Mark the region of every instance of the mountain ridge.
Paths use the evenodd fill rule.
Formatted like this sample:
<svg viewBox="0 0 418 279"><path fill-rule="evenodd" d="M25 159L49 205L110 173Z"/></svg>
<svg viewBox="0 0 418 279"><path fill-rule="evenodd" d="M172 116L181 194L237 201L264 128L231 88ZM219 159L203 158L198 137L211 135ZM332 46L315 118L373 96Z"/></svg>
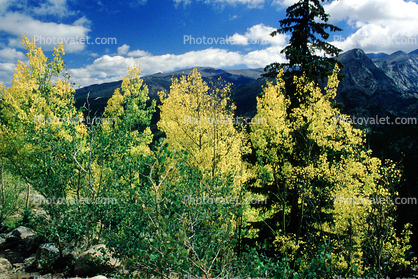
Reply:
<svg viewBox="0 0 418 279"><path fill-rule="evenodd" d="M401 116L416 116L418 112L418 49L408 54L402 51L398 51L391 54L376 54L371 57L360 49L352 49L341 54L337 59L345 65L340 72L346 76L341 82L337 92L337 101L345 105L345 113L352 115L366 116L379 114L383 117L388 115ZM215 82L219 77L225 81L232 84L232 96L237 105L237 114L245 116L251 116L255 114L256 98L262 90L261 85L265 84L265 80L260 76L264 72L262 68L237 70L219 69L208 67L196 67L206 81L211 80ZM104 107L116 88L120 87L121 81L90 85L76 90L75 98L79 107L85 102L88 93L90 103L96 110ZM150 99L158 99L158 92L163 90L169 92L172 78L179 78L190 73L193 68L187 68L165 73L158 73L142 77L149 90Z"/></svg>

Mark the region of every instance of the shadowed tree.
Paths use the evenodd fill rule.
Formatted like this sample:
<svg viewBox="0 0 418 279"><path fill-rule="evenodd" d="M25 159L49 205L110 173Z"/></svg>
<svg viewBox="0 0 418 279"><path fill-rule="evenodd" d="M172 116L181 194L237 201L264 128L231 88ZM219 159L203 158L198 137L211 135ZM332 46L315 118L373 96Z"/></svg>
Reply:
<svg viewBox="0 0 418 279"><path fill-rule="evenodd" d="M270 34L273 37L279 34L291 33L289 44L280 52L285 54L288 63L272 63L264 68L265 72L264 77L268 77L275 78L280 69L284 69L285 73L284 77L288 89L293 82L293 76L301 77L304 72L309 81L318 82L330 75L336 63L342 66L335 58L342 50L325 41L329 38L328 29L330 32L343 31L338 27L327 23L329 18L320 2L324 2L324 0L301 0L286 9L286 18L279 21L281 27Z"/></svg>

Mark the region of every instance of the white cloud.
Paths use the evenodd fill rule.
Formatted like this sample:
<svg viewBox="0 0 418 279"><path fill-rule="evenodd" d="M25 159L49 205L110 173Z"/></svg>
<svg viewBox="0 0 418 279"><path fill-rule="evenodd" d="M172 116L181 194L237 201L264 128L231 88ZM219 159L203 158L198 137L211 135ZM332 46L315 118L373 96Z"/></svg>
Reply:
<svg viewBox="0 0 418 279"><path fill-rule="evenodd" d="M85 44L80 41L81 37L85 39L90 29L79 23L88 24L89 22L86 18L81 18L71 25L65 24L59 24L52 22L42 22L25 15L17 13L8 13L0 17L0 30L16 36L9 38L9 46L16 47L21 47L21 43L20 39L25 33L30 38L37 38L38 45L43 47L44 50L52 50L59 42L64 42L65 50L70 53L80 51L85 48Z"/></svg>
<svg viewBox="0 0 418 279"><path fill-rule="evenodd" d="M241 45L248 45L248 39L245 35L241 35L237 33L233 34L235 35L229 37L230 42L234 44Z"/></svg>
<svg viewBox="0 0 418 279"><path fill-rule="evenodd" d="M117 51L118 55L124 55L128 53L130 46L129 46L125 44L123 45L122 46L117 48Z"/></svg>
<svg viewBox="0 0 418 279"><path fill-rule="evenodd" d="M393 0L389 1L373 0L339 0L325 6L326 12L330 14L330 21L334 23L345 20L356 31L346 38L337 35L332 43L345 51L355 48L360 48L367 52L384 52L391 53L400 50L408 52L418 48L418 18L418 4L414 2L407 2L403 0Z"/></svg>
<svg viewBox="0 0 418 279"><path fill-rule="evenodd" d="M43 3L38 7L34 7L32 11L34 14L39 15L53 15L61 17L75 14L75 13L68 10L66 0L48 0L47 2Z"/></svg>
<svg viewBox="0 0 418 279"><path fill-rule="evenodd" d="M16 67L16 63L1 63L0 61L0 81L1 81L7 86L5 87L10 87L15 67Z"/></svg>
<svg viewBox="0 0 418 279"><path fill-rule="evenodd" d="M151 54L149 52L141 50L134 50L136 51L131 51L126 54L129 56L135 57L139 57L150 56Z"/></svg>
<svg viewBox="0 0 418 279"><path fill-rule="evenodd" d="M148 56L152 55L150 53L146 51L140 50L129 51L130 47L130 46L125 44L117 48L117 54L121 56L125 56L126 55L132 57L141 57Z"/></svg>
<svg viewBox="0 0 418 279"><path fill-rule="evenodd" d="M285 45L286 41L289 36L285 34L279 34L273 37L269 35L277 29L269 26L265 26L264 24L259 24L247 29L247 32L243 35L236 33L233 36L229 37L231 42L238 45L251 45L249 44L256 45L254 44L263 45L269 44L272 45Z"/></svg>
<svg viewBox="0 0 418 279"><path fill-rule="evenodd" d="M234 6L238 4L246 5L249 8L259 8L263 6L265 2L265 0L204 0L205 4L218 5L224 6L225 5L230 5ZM191 4L192 0L174 0L176 7L180 4L187 5ZM196 0L199 1L204 1L202 0Z"/></svg>
<svg viewBox="0 0 418 279"><path fill-rule="evenodd" d="M72 24L62 24L54 22L46 22L36 19L40 18L44 19L48 16L61 17L75 15L75 12L69 11L67 5L67 0L46 0L37 5L27 5L26 1L14 0L0 0L0 32L3 31L6 35L9 47L14 47L21 48L21 37L24 35L31 39L36 37L38 45L43 47L44 50L50 51L60 43L64 43L66 52L70 53L80 51L84 49L85 45L82 40L85 40L89 31L90 21L83 16L78 19Z"/></svg>
<svg viewBox="0 0 418 279"><path fill-rule="evenodd" d="M28 4L27 1L17 0L0 0L0 15L12 10L16 11L18 10L28 15L35 16L50 16L63 17L75 15L75 12L68 9L67 0L50 0L38 1L37 5L32 4Z"/></svg>
<svg viewBox="0 0 418 279"><path fill-rule="evenodd" d="M142 62L143 75L153 74L157 72L167 72L179 69L201 66L220 68L227 68L241 66L243 67L254 68L264 67L273 62L285 62L285 56L279 53L287 43L288 35L280 34L274 37L268 35L275 30L275 28L259 24L251 27L242 35L237 33L229 38L231 44L237 44L249 46L251 44L257 44L257 48L263 46L266 48L251 51L244 53L217 48L209 48L197 51L191 51L179 55L169 54L154 56L143 50L139 50L129 51L130 47L125 44L117 49L118 55L113 56L105 55L95 59L93 63L81 68L69 69L74 82L78 83L84 86L96 83L100 83L121 80L127 73L128 67Z"/></svg>
<svg viewBox="0 0 418 279"><path fill-rule="evenodd" d="M10 5L11 6L13 3L13 1L9 0L0 0L0 15L6 12Z"/></svg>
<svg viewBox="0 0 418 279"><path fill-rule="evenodd" d="M141 63L143 68L142 75L146 75L153 74L157 72L167 72L185 68L201 66L220 68L226 68L239 66L251 68L256 68L263 67L273 62L284 62L286 58L279 52L284 46L274 46L261 50L253 51L245 54L224 49L212 48L196 51L191 51L180 55L168 54L156 56L145 56L140 58L105 55L97 59L91 64L84 67L69 70L74 82L84 86L96 83L100 83L121 80L127 73L129 67Z"/></svg>
<svg viewBox="0 0 418 279"><path fill-rule="evenodd" d="M209 48L197 51L191 51L179 55L169 54L154 56L148 52L140 50L129 51L130 47L125 44L117 49L118 55L112 56L108 55L104 55L98 58L91 64L81 68L69 69L74 82L78 83L84 86L96 83L100 83L121 80L127 73L128 67L141 63L143 70L142 75L147 75L159 72L167 72L179 69L201 66L220 68L224 68L240 66L251 68L255 68L264 67L273 62L285 62L285 56L279 53L287 43L288 35L281 34L274 37L269 35L275 28L260 24L249 27L243 36L237 33L229 38L231 44L239 44L244 45L257 44L258 48L265 45L265 49L251 51L244 53L217 48Z"/></svg>
<svg viewBox="0 0 418 279"><path fill-rule="evenodd" d="M278 5L284 7L288 7L294 4L300 0L274 0L272 3L272 5Z"/></svg>
<svg viewBox="0 0 418 279"><path fill-rule="evenodd" d="M15 50L17 49L9 48L5 48L0 50L0 59L4 61L12 61L21 60L21 61L26 58L25 54Z"/></svg>
<svg viewBox="0 0 418 279"><path fill-rule="evenodd" d="M177 55L173 54L169 54L153 56L149 52L139 49L130 51L130 46L125 44L117 49L117 55L110 55L108 54L97 57L92 63L79 68L69 69L73 82L82 86L99 83L121 80L127 73L129 67L141 63L143 68L143 75L153 74L157 72L167 72L179 69L201 66L220 68L242 67L255 68L264 67L273 62L284 62L286 58L279 52L286 44L287 35L279 35L273 38L269 34L276 29L272 27L266 26L262 24L251 26L243 35L237 34L229 38L241 38L241 44L248 45L257 43L258 50L244 52L234 51L218 48L209 48L196 51L192 51ZM7 50L0 52L0 56L11 56L20 57L24 54L11 48L7 48ZM0 80L5 77L11 80L11 76L15 65L10 69L10 64L0 75ZM0 22L0 29L5 27ZM91 57L98 54L90 53ZM7 75L4 71L10 71ZM265 47L265 49L259 49L261 47Z"/></svg>
<svg viewBox="0 0 418 279"><path fill-rule="evenodd" d="M250 52L243 57L245 62L245 65L250 68L255 68L264 67L269 64L275 62L281 63L285 63L286 61L284 55L280 54L280 52L283 48L283 46L273 46L262 50L258 50Z"/></svg>

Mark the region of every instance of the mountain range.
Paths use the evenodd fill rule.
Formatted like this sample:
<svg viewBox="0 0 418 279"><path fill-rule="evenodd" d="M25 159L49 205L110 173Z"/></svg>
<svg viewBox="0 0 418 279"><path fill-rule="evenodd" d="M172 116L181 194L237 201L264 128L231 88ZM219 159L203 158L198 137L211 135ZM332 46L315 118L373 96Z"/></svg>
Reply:
<svg viewBox="0 0 418 279"><path fill-rule="evenodd" d="M367 54L359 49L354 49L341 54L338 58L344 65L340 72L345 75L338 88L336 101L345 104L344 112L351 115L361 116L402 117L415 117L418 113L418 49L410 53L399 51L389 55L381 53L377 54ZM243 116L253 116L256 112L256 98L262 90L261 86L266 82L261 76L263 69L228 70L198 67L200 73L205 80L217 81L219 77L232 84L232 97L237 106L237 114ZM78 89L75 96L78 107L84 104L89 93L89 103L92 109L101 111L116 88L120 87L121 81L97 84ZM159 73L143 77L144 83L148 85L150 99L158 99L158 92L162 90L169 92L172 77L178 78L189 73L192 68L166 73Z"/></svg>

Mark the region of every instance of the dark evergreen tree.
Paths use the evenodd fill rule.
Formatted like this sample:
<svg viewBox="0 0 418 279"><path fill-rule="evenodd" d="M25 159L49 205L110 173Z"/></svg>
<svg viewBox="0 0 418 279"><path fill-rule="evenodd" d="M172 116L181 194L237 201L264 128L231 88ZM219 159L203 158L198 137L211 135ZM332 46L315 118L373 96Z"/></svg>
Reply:
<svg viewBox="0 0 418 279"><path fill-rule="evenodd" d="M343 30L336 26L327 23L329 18L321 4L324 0L302 0L289 7L286 11L286 18L279 21L281 28L271 33L271 37L280 34L291 33L291 38L288 45L280 52L285 53L288 63L278 63L276 62L266 66L264 77L276 77L278 72L282 67L285 71L285 79L288 79L287 83L292 83L293 75L300 76L304 72L309 79L318 82L330 75L333 68L336 63L342 66L335 58L342 50L325 41L330 37L326 30L333 32Z"/></svg>
<svg viewBox="0 0 418 279"><path fill-rule="evenodd" d="M263 176L264 172L257 170L262 173L248 183L251 192L266 195L271 204L267 206L261 205L253 207L260 207L266 210L277 207L277 211L262 221L251 223L251 228L258 228L258 238L246 241L250 245L257 245L270 256L277 255L278 244L284 256L293 242L298 244L301 239L306 242L300 250L312 248L317 244L314 237L317 233L315 226L329 220L330 216L316 209L330 207L329 190L331 186L320 179L307 182L305 174L300 174L294 187L289 187L288 177L282 173L285 163L293 167L303 169L315 164L323 154L328 152L319 144L311 139L309 135L313 119L304 118L305 123L297 127L290 125L292 131L288 135L295 143L285 160L278 163L271 176ZM271 36L279 34L291 33L289 44L282 51L286 56L288 63L273 63L265 67L264 77L275 78L282 67L285 72L284 76L285 86L282 92L290 103L286 106L283 118L280 123L295 123L302 120L296 116L300 113L297 108L311 109L316 105L310 91L306 89L298 93L293 78L300 77L305 73L306 79L299 79L298 84L303 87L313 81L321 88L324 81L331 75L335 64L342 66L335 58L342 51L325 41L329 36L328 32L341 31L342 29L326 23L329 18L321 4L325 0L301 0L295 4L289 7L286 12L286 18L280 21L280 28L273 32ZM246 159L254 165L259 165L261 170L270 165L269 158L260 160L259 151L257 155L257 136L251 141L254 152ZM274 158L281 158L286 155L284 151L269 146L269 157ZM312 190L311 195L317 198L309 200L310 208L305 207L301 201L306 199L306 192L308 188ZM279 234L282 244L277 242ZM333 159L333 154L328 156ZM292 241L290 236L294 237Z"/></svg>

